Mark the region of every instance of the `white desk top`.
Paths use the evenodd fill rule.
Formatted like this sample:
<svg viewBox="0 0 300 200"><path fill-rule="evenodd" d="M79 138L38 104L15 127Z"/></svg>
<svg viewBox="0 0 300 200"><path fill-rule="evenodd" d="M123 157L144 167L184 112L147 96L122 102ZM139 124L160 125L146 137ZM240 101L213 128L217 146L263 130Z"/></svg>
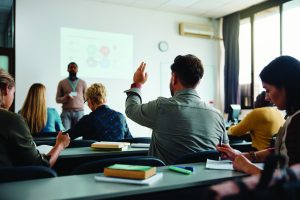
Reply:
<svg viewBox="0 0 300 200"><path fill-rule="evenodd" d="M80 147L76 148L66 148L64 151L63 150L59 156L59 158L66 158L83 157L99 155L110 155L114 154L123 155L121 154L129 155L139 153L146 153L148 150L148 148L134 148L130 147L126 150L122 151L102 151L94 150L89 147Z"/></svg>

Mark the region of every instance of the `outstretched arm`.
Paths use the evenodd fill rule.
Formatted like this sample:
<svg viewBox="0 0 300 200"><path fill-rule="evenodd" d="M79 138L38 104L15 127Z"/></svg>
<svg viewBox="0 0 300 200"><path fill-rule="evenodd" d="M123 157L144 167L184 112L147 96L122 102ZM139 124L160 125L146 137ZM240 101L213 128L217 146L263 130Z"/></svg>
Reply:
<svg viewBox="0 0 300 200"><path fill-rule="evenodd" d="M153 128L154 122L156 117L157 103L156 101L152 101L148 103L144 104L142 104L141 92L141 87L147 80L148 76L147 72L145 72L146 67L146 63L142 62L134 74L133 79L133 84L131 85L131 89L125 91L127 95L126 104L126 110L125 112L127 116L128 117L132 120L141 125L151 128Z"/></svg>

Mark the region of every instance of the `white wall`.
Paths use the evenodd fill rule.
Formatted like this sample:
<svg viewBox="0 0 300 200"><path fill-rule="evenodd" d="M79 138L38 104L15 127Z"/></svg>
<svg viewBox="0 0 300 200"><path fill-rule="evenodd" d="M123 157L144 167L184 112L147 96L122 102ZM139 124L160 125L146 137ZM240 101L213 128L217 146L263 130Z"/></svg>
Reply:
<svg viewBox="0 0 300 200"><path fill-rule="evenodd" d="M178 32L178 22L205 23L209 21L208 19L191 16L159 12L153 10L141 9L98 3L98 2L87 0L16 0L16 7L16 110L20 109L29 88L32 83L39 82L43 83L47 89L47 102L48 106L57 108L60 113L61 105L56 104L55 100L56 88L59 81L67 76L67 71L65 76L60 76L60 28L63 27L96 31L101 31L133 35L134 40L133 49L133 62L132 71L127 72L132 74L141 61L145 61L148 65L147 69L149 76L148 81L143 88L143 103L154 99L163 94L160 86L165 84L167 88L170 76L160 78L161 70L161 66L169 65L177 55L192 54L196 55L203 61L205 68L205 74L198 91L203 100L207 101L214 100L215 96L215 86L214 81L216 76L218 61L218 42L214 40L203 39L190 37L180 36ZM101 82L105 84L108 90L108 105L112 108L124 113L126 95L122 92L130 87L132 80L113 80L81 77L87 81L88 85L94 82ZM151 130L141 127L128 119L129 126L134 136L150 136ZM157 45L160 40L168 41L169 49L167 52L159 52ZM85 66L79 65L79 71L78 76L80 77L80 68ZM85 112L90 113L87 107Z"/></svg>

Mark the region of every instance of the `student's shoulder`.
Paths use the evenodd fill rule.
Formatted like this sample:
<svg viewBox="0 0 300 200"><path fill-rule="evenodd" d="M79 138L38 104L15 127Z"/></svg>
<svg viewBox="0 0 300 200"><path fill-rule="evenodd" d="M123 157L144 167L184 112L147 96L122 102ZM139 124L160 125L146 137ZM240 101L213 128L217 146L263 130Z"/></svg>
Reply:
<svg viewBox="0 0 300 200"><path fill-rule="evenodd" d="M16 118L17 119L22 118L22 116L16 113L9 111L0 109L0 114L2 117L9 118Z"/></svg>
<svg viewBox="0 0 300 200"><path fill-rule="evenodd" d="M295 124L299 124L300 127L300 112L295 114L294 114L291 119L291 123Z"/></svg>
<svg viewBox="0 0 300 200"><path fill-rule="evenodd" d="M177 101L173 98L175 97L161 97L163 96L158 97L156 100L152 100L157 102L160 103L174 103Z"/></svg>
<svg viewBox="0 0 300 200"><path fill-rule="evenodd" d="M19 114L12 112L4 110L0 110L0 117L2 122L6 124L13 124L17 125L21 123L24 123L25 121L23 117Z"/></svg>
<svg viewBox="0 0 300 200"><path fill-rule="evenodd" d="M52 107L47 107L47 112L56 113L58 113L56 109Z"/></svg>
<svg viewBox="0 0 300 200"><path fill-rule="evenodd" d="M273 107L262 107L260 108L255 108L248 114L257 115L269 115L270 113L274 113L279 112Z"/></svg>

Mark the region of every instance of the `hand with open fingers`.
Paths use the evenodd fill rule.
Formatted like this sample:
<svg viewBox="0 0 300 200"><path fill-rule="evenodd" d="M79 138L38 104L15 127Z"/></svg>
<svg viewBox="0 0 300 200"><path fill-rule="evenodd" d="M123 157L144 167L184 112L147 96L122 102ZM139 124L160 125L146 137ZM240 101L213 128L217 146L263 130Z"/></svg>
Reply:
<svg viewBox="0 0 300 200"><path fill-rule="evenodd" d="M239 153L234 149L230 147L230 146L226 144L222 144L221 146L219 145L216 147L218 151L222 153L221 157L223 158L221 159L229 159L233 161L237 155L241 154Z"/></svg>
<svg viewBox="0 0 300 200"><path fill-rule="evenodd" d="M142 62L134 74L133 81L134 83L143 84L147 81L148 75L146 71L145 73L146 63Z"/></svg>

